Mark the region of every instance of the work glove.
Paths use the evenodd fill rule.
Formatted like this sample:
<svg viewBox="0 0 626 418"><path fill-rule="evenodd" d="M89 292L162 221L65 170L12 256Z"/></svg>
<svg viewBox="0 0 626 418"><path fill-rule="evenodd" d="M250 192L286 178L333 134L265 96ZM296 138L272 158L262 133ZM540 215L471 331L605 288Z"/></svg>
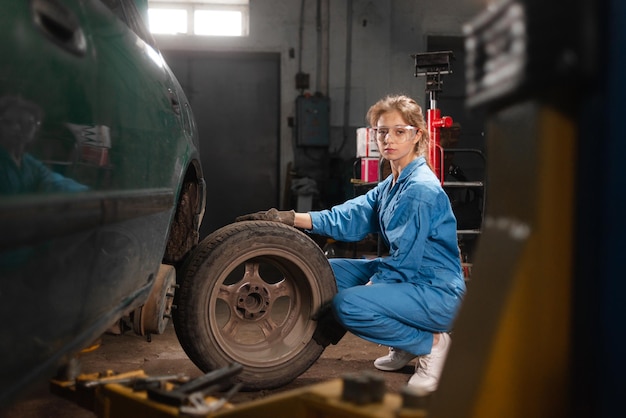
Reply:
<svg viewBox="0 0 626 418"><path fill-rule="evenodd" d="M237 222L241 221L258 220L280 222L293 227L295 226L295 210L285 211L280 211L275 208L271 208L271 209L250 214L240 216L236 218Z"/></svg>

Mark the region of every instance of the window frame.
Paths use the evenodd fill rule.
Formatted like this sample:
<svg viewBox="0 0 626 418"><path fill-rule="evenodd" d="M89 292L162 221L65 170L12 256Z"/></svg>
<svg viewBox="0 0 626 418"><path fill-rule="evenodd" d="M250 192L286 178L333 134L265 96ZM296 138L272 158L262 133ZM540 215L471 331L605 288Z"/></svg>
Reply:
<svg viewBox="0 0 626 418"><path fill-rule="evenodd" d="M207 36L244 37L249 36L249 0L197 0L193 1L183 0L148 0L148 9L179 9L187 11L187 33L177 33L176 35L197 36L203 37ZM223 35L197 34L195 28L195 10L233 11L241 13L241 35ZM153 33L154 35L173 35L162 33Z"/></svg>

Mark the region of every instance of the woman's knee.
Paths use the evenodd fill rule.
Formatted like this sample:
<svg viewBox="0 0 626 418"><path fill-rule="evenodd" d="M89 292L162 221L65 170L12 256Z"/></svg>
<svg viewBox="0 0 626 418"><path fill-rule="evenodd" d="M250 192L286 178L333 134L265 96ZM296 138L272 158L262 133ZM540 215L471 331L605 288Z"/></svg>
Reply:
<svg viewBox="0 0 626 418"><path fill-rule="evenodd" d="M350 328L350 324L361 322L368 319L372 312L364 307L365 304L352 288L338 292L333 299L333 308L336 318L346 327Z"/></svg>
<svg viewBox="0 0 626 418"><path fill-rule="evenodd" d="M337 285L339 291L355 286L367 283L372 274L372 268L367 262L367 260L353 259L335 258L333 259L329 259L330 264L334 274Z"/></svg>

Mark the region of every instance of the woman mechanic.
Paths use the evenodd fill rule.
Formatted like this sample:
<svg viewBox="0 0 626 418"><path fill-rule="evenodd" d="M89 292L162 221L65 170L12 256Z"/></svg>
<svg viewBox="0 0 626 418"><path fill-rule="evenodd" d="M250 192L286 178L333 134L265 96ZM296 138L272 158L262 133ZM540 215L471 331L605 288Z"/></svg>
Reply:
<svg viewBox="0 0 626 418"><path fill-rule="evenodd" d="M456 231L456 222L449 199L427 161L428 131L421 107L412 98L402 95L384 97L369 109L367 117L382 157L390 162L391 174L367 193L326 210L301 213L273 209L244 216L237 220L269 220L278 221L317 234L348 242L362 240L368 233L379 233L389 249L389 255L372 259L334 258L330 260L339 291L333 300L333 311L338 321L350 332L369 341L390 347L388 355L375 359L374 367L387 371L399 370L416 358L415 371L407 385L429 392L436 390L451 341L449 332L466 290L460 262Z"/></svg>

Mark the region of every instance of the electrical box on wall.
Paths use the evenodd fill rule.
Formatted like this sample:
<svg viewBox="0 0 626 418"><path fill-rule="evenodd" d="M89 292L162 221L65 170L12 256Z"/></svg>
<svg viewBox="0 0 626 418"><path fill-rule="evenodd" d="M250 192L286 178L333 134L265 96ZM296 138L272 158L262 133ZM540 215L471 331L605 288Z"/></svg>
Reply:
<svg viewBox="0 0 626 418"><path fill-rule="evenodd" d="M299 96L296 100L296 137L298 146L328 146L330 141L330 112L329 110L330 102L328 97L318 96Z"/></svg>

